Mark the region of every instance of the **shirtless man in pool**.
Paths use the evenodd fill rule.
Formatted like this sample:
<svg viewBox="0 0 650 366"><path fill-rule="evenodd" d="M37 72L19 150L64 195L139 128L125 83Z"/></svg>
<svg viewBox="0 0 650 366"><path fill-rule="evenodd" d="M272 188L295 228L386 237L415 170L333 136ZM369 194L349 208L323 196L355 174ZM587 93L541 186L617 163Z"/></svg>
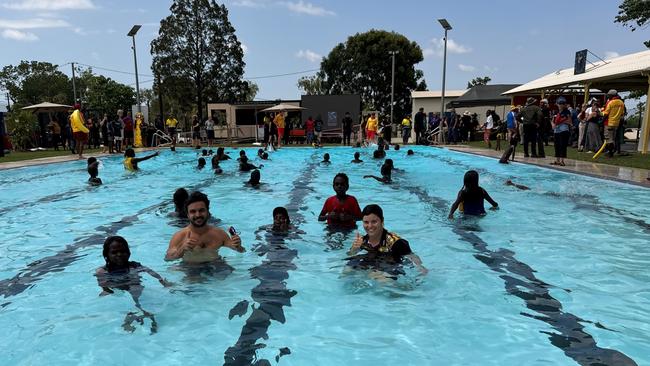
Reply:
<svg viewBox="0 0 650 366"><path fill-rule="evenodd" d="M175 233L170 242L165 258L166 262L182 258L184 263L203 263L212 262L220 258L218 252L220 248L224 246L241 253L245 251L241 244L241 239L236 233L230 236L223 230L207 224L210 215L209 210L209 201L207 196L200 192L192 192L186 202L186 211L190 224L176 233Z"/></svg>

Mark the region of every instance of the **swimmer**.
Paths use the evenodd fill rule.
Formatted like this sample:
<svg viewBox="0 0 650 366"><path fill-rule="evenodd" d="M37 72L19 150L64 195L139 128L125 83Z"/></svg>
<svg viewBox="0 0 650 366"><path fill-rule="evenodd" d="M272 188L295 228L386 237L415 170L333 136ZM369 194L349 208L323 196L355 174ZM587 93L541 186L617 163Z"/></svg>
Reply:
<svg viewBox="0 0 650 366"><path fill-rule="evenodd" d="M359 142L358 141L355 145L356 148L360 148L361 147L361 143Z"/></svg>
<svg viewBox="0 0 650 366"><path fill-rule="evenodd" d="M260 148L259 150L258 148L257 155L257 156L261 158L263 156L264 152L264 150Z"/></svg>
<svg viewBox="0 0 650 366"><path fill-rule="evenodd" d="M263 152L262 156L261 157L262 160L268 160L269 155L268 154L267 152Z"/></svg>
<svg viewBox="0 0 650 366"><path fill-rule="evenodd" d="M353 161L352 159L351 162L352 163L361 163L364 161L360 159L360 154L359 152L355 152L354 157Z"/></svg>
<svg viewBox="0 0 650 366"><path fill-rule="evenodd" d="M89 157L87 160L87 170L90 177L88 180L89 185L97 186L102 184L102 180L98 177L98 171L99 161L94 157Z"/></svg>
<svg viewBox="0 0 650 366"><path fill-rule="evenodd" d="M250 178L246 183L245 181L245 185L250 186L254 188L259 188L259 187L262 183L260 182L261 176L261 174L259 170L256 169L251 172Z"/></svg>
<svg viewBox="0 0 650 366"><path fill-rule="evenodd" d="M399 149L400 151L400 146L399 144L395 144L394 146L394 150L398 151Z"/></svg>
<svg viewBox="0 0 650 366"><path fill-rule="evenodd" d="M355 197L347 194L349 187L349 177L344 173L338 173L333 180L333 188L337 195L329 197L326 201L319 215L318 220L323 221L327 220L328 226L355 227L357 221L361 220L361 210Z"/></svg>
<svg viewBox="0 0 650 366"><path fill-rule="evenodd" d="M106 264L96 270L95 276L97 277L98 285L103 289L99 296L105 296L113 293L117 289L129 292L133 299L137 308L143 312L141 316L134 312L130 312L126 315L123 327L126 331L133 332L135 329L132 324L135 320L142 325L145 318L151 319L151 333L157 332L157 324L154 315L144 310L141 306L139 299L144 288L141 283L140 273L147 273L159 281L164 287L168 287L172 285L156 272L149 268L133 261L129 261L131 253L127 242L122 236L110 236L105 241L103 245L103 254Z"/></svg>
<svg viewBox="0 0 650 366"><path fill-rule="evenodd" d="M414 151L410 149L407 151L407 156L411 156L414 155Z"/></svg>
<svg viewBox="0 0 650 366"><path fill-rule="evenodd" d="M331 164L330 157L329 153L325 153L323 156L323 160L319 163L324 164Z"/></svg>
<svg viewBox="0 0 650 366"><path fill-rule="evenodd" d="M245 157L247 158L245 150L240 150L239 154L239 158L237 158L237 161L241 161L242 158Z"/></svg>
<svg viewBox="0 0 650 366"><path fill-rule="evenodd" d="M209 149L211 150L208 150L208 155L211 156L214 154L213 150Z"/></svg>
<svg viewBox="0 0 650 366"><path fill-rule="evenodd" d="M164 260L171 261L183 258L182 259L184 263L206 263L213 262L220 259L219 250L222 247L226 247L241 253L245 251L241 243L240 237L236 233L230 236L223 230L208 224L208 219L210 218L209 203L208 197L204 194L200 192L193 192L186 201L185 208L191 224L174 234L170 241L168 249Z"/></svg>
<svg viewBox="0 0 650 366"><path fill-rule="evenodd" d="M175 152L176 152L176 150L175 146L171 146L170 149L170 151Z"/></svg>
<svg viewBox="0 0 650 366"><path fill-rule="evenodd" d="M273 211L273 223L272 230L275 232L284 232L284 233L288 232L291 226L290 221L289 215L287 209L283 207L276 207Z"/></svg>
<svg viewBox="0 0 650 366"><path fill-rule="evenodd" d="M385 157L386 155L383 144L381 144L377 146L377 151L376 149L373 153L373 158L380 159Z"/></svg>
<svg viewBox="0 0 650 366"><path fill-rule="evenodd" d="M521 190L530 190L530 188L524 185L514 183L512 180L506 180L505 185L509 186L513 186L518 189Z"/></svg>
<svg viewBox="0 0 650 366"><path fill-rule="evenodd" d="M384 163L381 167L380 172L382 176L378 177L373 175L364 175L364 179L368 178L372 178L378 181L386 184L390 184L392 181L392 161L391 159L387 159L387 160L391 160L390 162L384 162Z"/></svg>
<svg viewBox="0 0 650 366"><path fill-rule="evenodd" d="M138 165L139 162L150 159L159 155L159 151L149 155L142 158L136 158L134 150L130 148L125 151L124 155L125 159L124 158L123 164L125 169L131 171L135 171L139 170Z"/></svg>
<svg viewBox="0 0 650 366"><path fill-rule="evenodd" d="M216 155L212 157L211 163L213 171L214 169L214 174L222 174L223 172L223 170L221 169L218 157Z"/></svg>
<svg viewBox="0 0 650 366"><path fill-rule="evenodd" d="M188 191L184 188L178 188L173 195L173 201L175 208L175 212L172 214L180 218L187 218L187 214L185 211L185 202L189 196Z"/></svg>
<svg viewBox="0 0 650 366"><path fill-rule="evenodd" d="M356 237L348 253L348 255L353 257L347 258L352 267L369 268L380 277L389 277L394 278L396 274L402 274L403 272L399 267L402 263L404 257L408 258L416 267L422 275L426 275L428 271L423 265L421 259L412 251L408 242L394 233L390 232L384 228L384 220L383 211L379 205L373 204L364 207L362 213L362 222L366 235L362 236L357 232ZM364 255L356 255L361 250L368 252Z"/></svg>
<svg viewBox="0 0 650 366"><path fill-rule="evenodd" d="M484 200L487 200L492 206L492 210L498 209L498 203L491 198L485 189L479 186L479 173L473 170L465 172L464 181L464 186L459 192L456 200L451 207L448 217L449 219L453 219L454 212L462 205L461 211L466 215L485 215Z"/></svg>
<svg viewBox="0 0 650 366"><path fill-rule="evenodd" d="M202 156L208 156L208 152L207 149L203 149L202 152Z"/></svg>
<svg viewBox="0 0 650 366"><path fill-rule="evenodd" d="M225 155L224 149L223 147L219 147L217 150L216 157L217 155L218 160L222 161L232 159L226 153Z"/></svg>
<svg viewBox="0 0 650 366"><path fill-rule="evenodd" d="M263 165L260 165L259 167L252 164L248 163L248 158L244 155L239 158L240 164L239 169L240 167L240 171L250 171L254 169L259 169L263 167Z"/></svg>
<svg viewBox="0 0 650 366"><path fill-rule="evenodd" d="M196 168L199 170L203 169L204 168L206 164L206 160L202 157L201 156L198 160L198 164Z"/></svg>

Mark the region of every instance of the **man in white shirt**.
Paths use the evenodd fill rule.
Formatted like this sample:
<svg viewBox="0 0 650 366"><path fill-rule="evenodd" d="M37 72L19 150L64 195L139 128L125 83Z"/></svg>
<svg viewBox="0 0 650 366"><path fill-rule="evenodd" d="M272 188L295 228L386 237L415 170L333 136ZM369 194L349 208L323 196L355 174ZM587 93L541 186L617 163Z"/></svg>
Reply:
<svg viewBox="0 0 650 366"><path fill-rule="evenodd" d="M207 135L208 143L208 147L211 147L214 137L214 126L215 124L212 116L209 116L208 120L205 121L205 128Z"/></svg>

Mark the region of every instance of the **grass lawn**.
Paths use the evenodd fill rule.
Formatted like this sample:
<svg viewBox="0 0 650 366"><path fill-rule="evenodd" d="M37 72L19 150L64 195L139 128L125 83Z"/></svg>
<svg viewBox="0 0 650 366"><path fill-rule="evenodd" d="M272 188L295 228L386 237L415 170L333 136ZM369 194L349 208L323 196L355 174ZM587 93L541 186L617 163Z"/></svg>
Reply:
<svg viewBox="0 0 650 366"><path fill-rule="evenodd" d="M43 158L61 156L72 156L73 154L68 150L62 150L57 151L50 149L43 151L33 151L35 152L28 151L24 152L18 151L14 151L9 154L5 154L5 156L0 158L0 163L7 162L12 162ZM89 156L101 152L101 148L99 149L94 149L84 150L84 156Z"/></svg>
<svg viewBox="0 0 650 366"><path fill-rule="evenodd" d="M629 156L615 156L611 158L607 157L604 153L599 156L598 159L592 159L593 154L584 153L580 153L574 148L568 148L567 153L567 158L570 159L593 162L612 165L646 169L650 169L650 154L643 155L637 152L629 152ZM477 148L483 148L488 149L483 141L475 141L467 143L468 145ZM545 146L546 157L554 157L554 151L553 144L549 142L549 146ZM517 155L523 155L523 147L518 144L517 149ZM496 142L492 140L492 145L495 146ZM502 147L504 146L504 142L502 140Z"/></svg>

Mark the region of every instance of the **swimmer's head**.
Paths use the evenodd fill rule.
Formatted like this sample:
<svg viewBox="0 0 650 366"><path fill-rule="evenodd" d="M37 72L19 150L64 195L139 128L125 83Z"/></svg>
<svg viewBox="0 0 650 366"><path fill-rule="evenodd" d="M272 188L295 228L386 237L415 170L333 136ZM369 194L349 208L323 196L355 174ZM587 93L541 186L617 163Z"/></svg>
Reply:
<svg viewBox="0 0 650 366"><path fill-rule="evenodd" d="M479 186L479 173L474 170L470 170L465 173L464 178L464 187L469 190L477 189Z"/></svg>
<svg viewBox="0 0 650 366"><path fill-rule="evenodd" d="M177 212L181 212L185 207L185 203L189 196L189 195L188 191L184 188L179 188L174 192L173 197L173 201Z"/></svg>
<svg viewBox="0 0 650 366"><path fill-rule="evenodd" d="M195 227L202 227L206 225L210 215L209 210L209 201L208 196L198 191L193 191L189 196L185 203L185 212L187 212L191 225Z"/></svg>
<svg viewBox="0 0 650 366"><path fill-rule="evenodd" d="M395 144L394 149L395 151L396 149L396 151L400 149L400 145L399 144Z"/></svg>
<svg viewBox="0 0 650 366"><path fill-rule="evenodd" d="M196 167L200 168L203 168L206 164L206 160L202 157L201 156L198 160L198 166Z"/></svg>
<svg viewBox="0 0 650 366"><path fill-rule="evenodd" d="M122 268L128 266L128 262L131 254L129 248L127 241L123 237L119 236L109 236L105 241L103 245L103 256L105 260L107 266L109 270L113 268Z"/></svg>
<svg viewBox="0 0 650 366"><path fill-rule="evenodd" d="M394 164L392 159L386 159L384 163L385 164L391 168L391 169L394 168Z"/></svg>
<svg viewBox="0 0 650 366"><path fill-rule="evenodd" d="M244 150L240 150L239 154L240 156L241 157L246 156L246 152Z"/></svg>
<svg viewBox="0 0 650 366"><path fill-rule="evenodd" d="M268 153L264 152L263 152L261 157L262 157L263 160L267 160L268 158Z"/></svg>
<svg viewBox="0 0 650 366"><path fill-rule="evenodd" d="M209 155L208 154L208 153L207 149L203 149L202 151L202 155L205 156Z"/></svg>
<svg viewBox="0 0 650 366"><path fill-rule="evenodd" d="M223 147L219 147L218 149L217 147L217 155L223 155L224 153L224 149Z"/></svg>
<svg viewBox="0 0 650 366"><path fill-rule="evenodd" d="M381 158L381 152L379 150L375 150L374 152L373 150L373 158Z"/></svg>
<svg viewBox="0 0 650 366"><path fill-rule="evenodd" d="M135 157L135 153L133 149L132 148L128 148L128 150L127 148L124 154L125 157Z"/></svg>
<svg viewBox="0 0 650 366"><path fill-rule="evenodd" d="M323 161L328 161L330 160L330 156L329 153L325 153L323 157Z"/></svg>
<svg viewBox="0 0 650 366"><path fill-rule="evenodd" d="M252 184L259 184L261 179L261 174L259 170L256 169L251 172L249 183Z"/></svg>
<svg viewBox="0 0 650 366"><path fill-rule="evenodd" d="M98 160L94 157L89 157L87 160L87 165L90 165L97 161Z"/></svg>
<svg viewBox="0 0 650 366"><path fill-rule="evenodd" d="M93 178L97 177L98 173L98 164L96 164L97 160L95 157L89 157L87 160L87 171L91 177L92 178Z"/></svg>
<svg viewBox="0 0 650 366"><path fill-rule="evenodd" d="M362 147L361 146L361 143L359 142L357 142L355 146L358 148Z"/></svg>
<svg viewBox="0 0 650 366"><path fill-rule="evenodd" d="M360 156L360 153L359 152L355 152L354 156L355 160L359 160Z"/></svg>
<svg viewBox="0 0 650 366"><path fill-rule="evenodd" d="M276 207L273 211L273 228L277 230L287 230L290 224L290 220L288 212L286 208L282 207Z"/></svg>
<svg viewBox="0 0 650 366"><path fill-rule="evenodd" d="M383 224L384 220L383 211L379 205L371 204L364 207L362 211L362 222L364 229L368 234L373 236L379 234L383 231Z"/></svg>
<svg viewBox="0 0 650 366"><path fill-rule="evenodd" d="M407 152L407 155L414 155L414 154L413 150L409 149Z"/></svg>
<svg viewBox="0 0 650 366"><path fill-rule="evenodd" d="M262 156L264 152L264 150L260 148L257 152L258 156Z"/></svg>
<svg viewBox="0 0 650 366"><path fill-rule="evenodd" d="M346 193L349 188L349 180L348 176L344 173L340 172L340 173L336 174L333 180L333 188L335 192L336 192L338 196L345 196Z"/></svg>

